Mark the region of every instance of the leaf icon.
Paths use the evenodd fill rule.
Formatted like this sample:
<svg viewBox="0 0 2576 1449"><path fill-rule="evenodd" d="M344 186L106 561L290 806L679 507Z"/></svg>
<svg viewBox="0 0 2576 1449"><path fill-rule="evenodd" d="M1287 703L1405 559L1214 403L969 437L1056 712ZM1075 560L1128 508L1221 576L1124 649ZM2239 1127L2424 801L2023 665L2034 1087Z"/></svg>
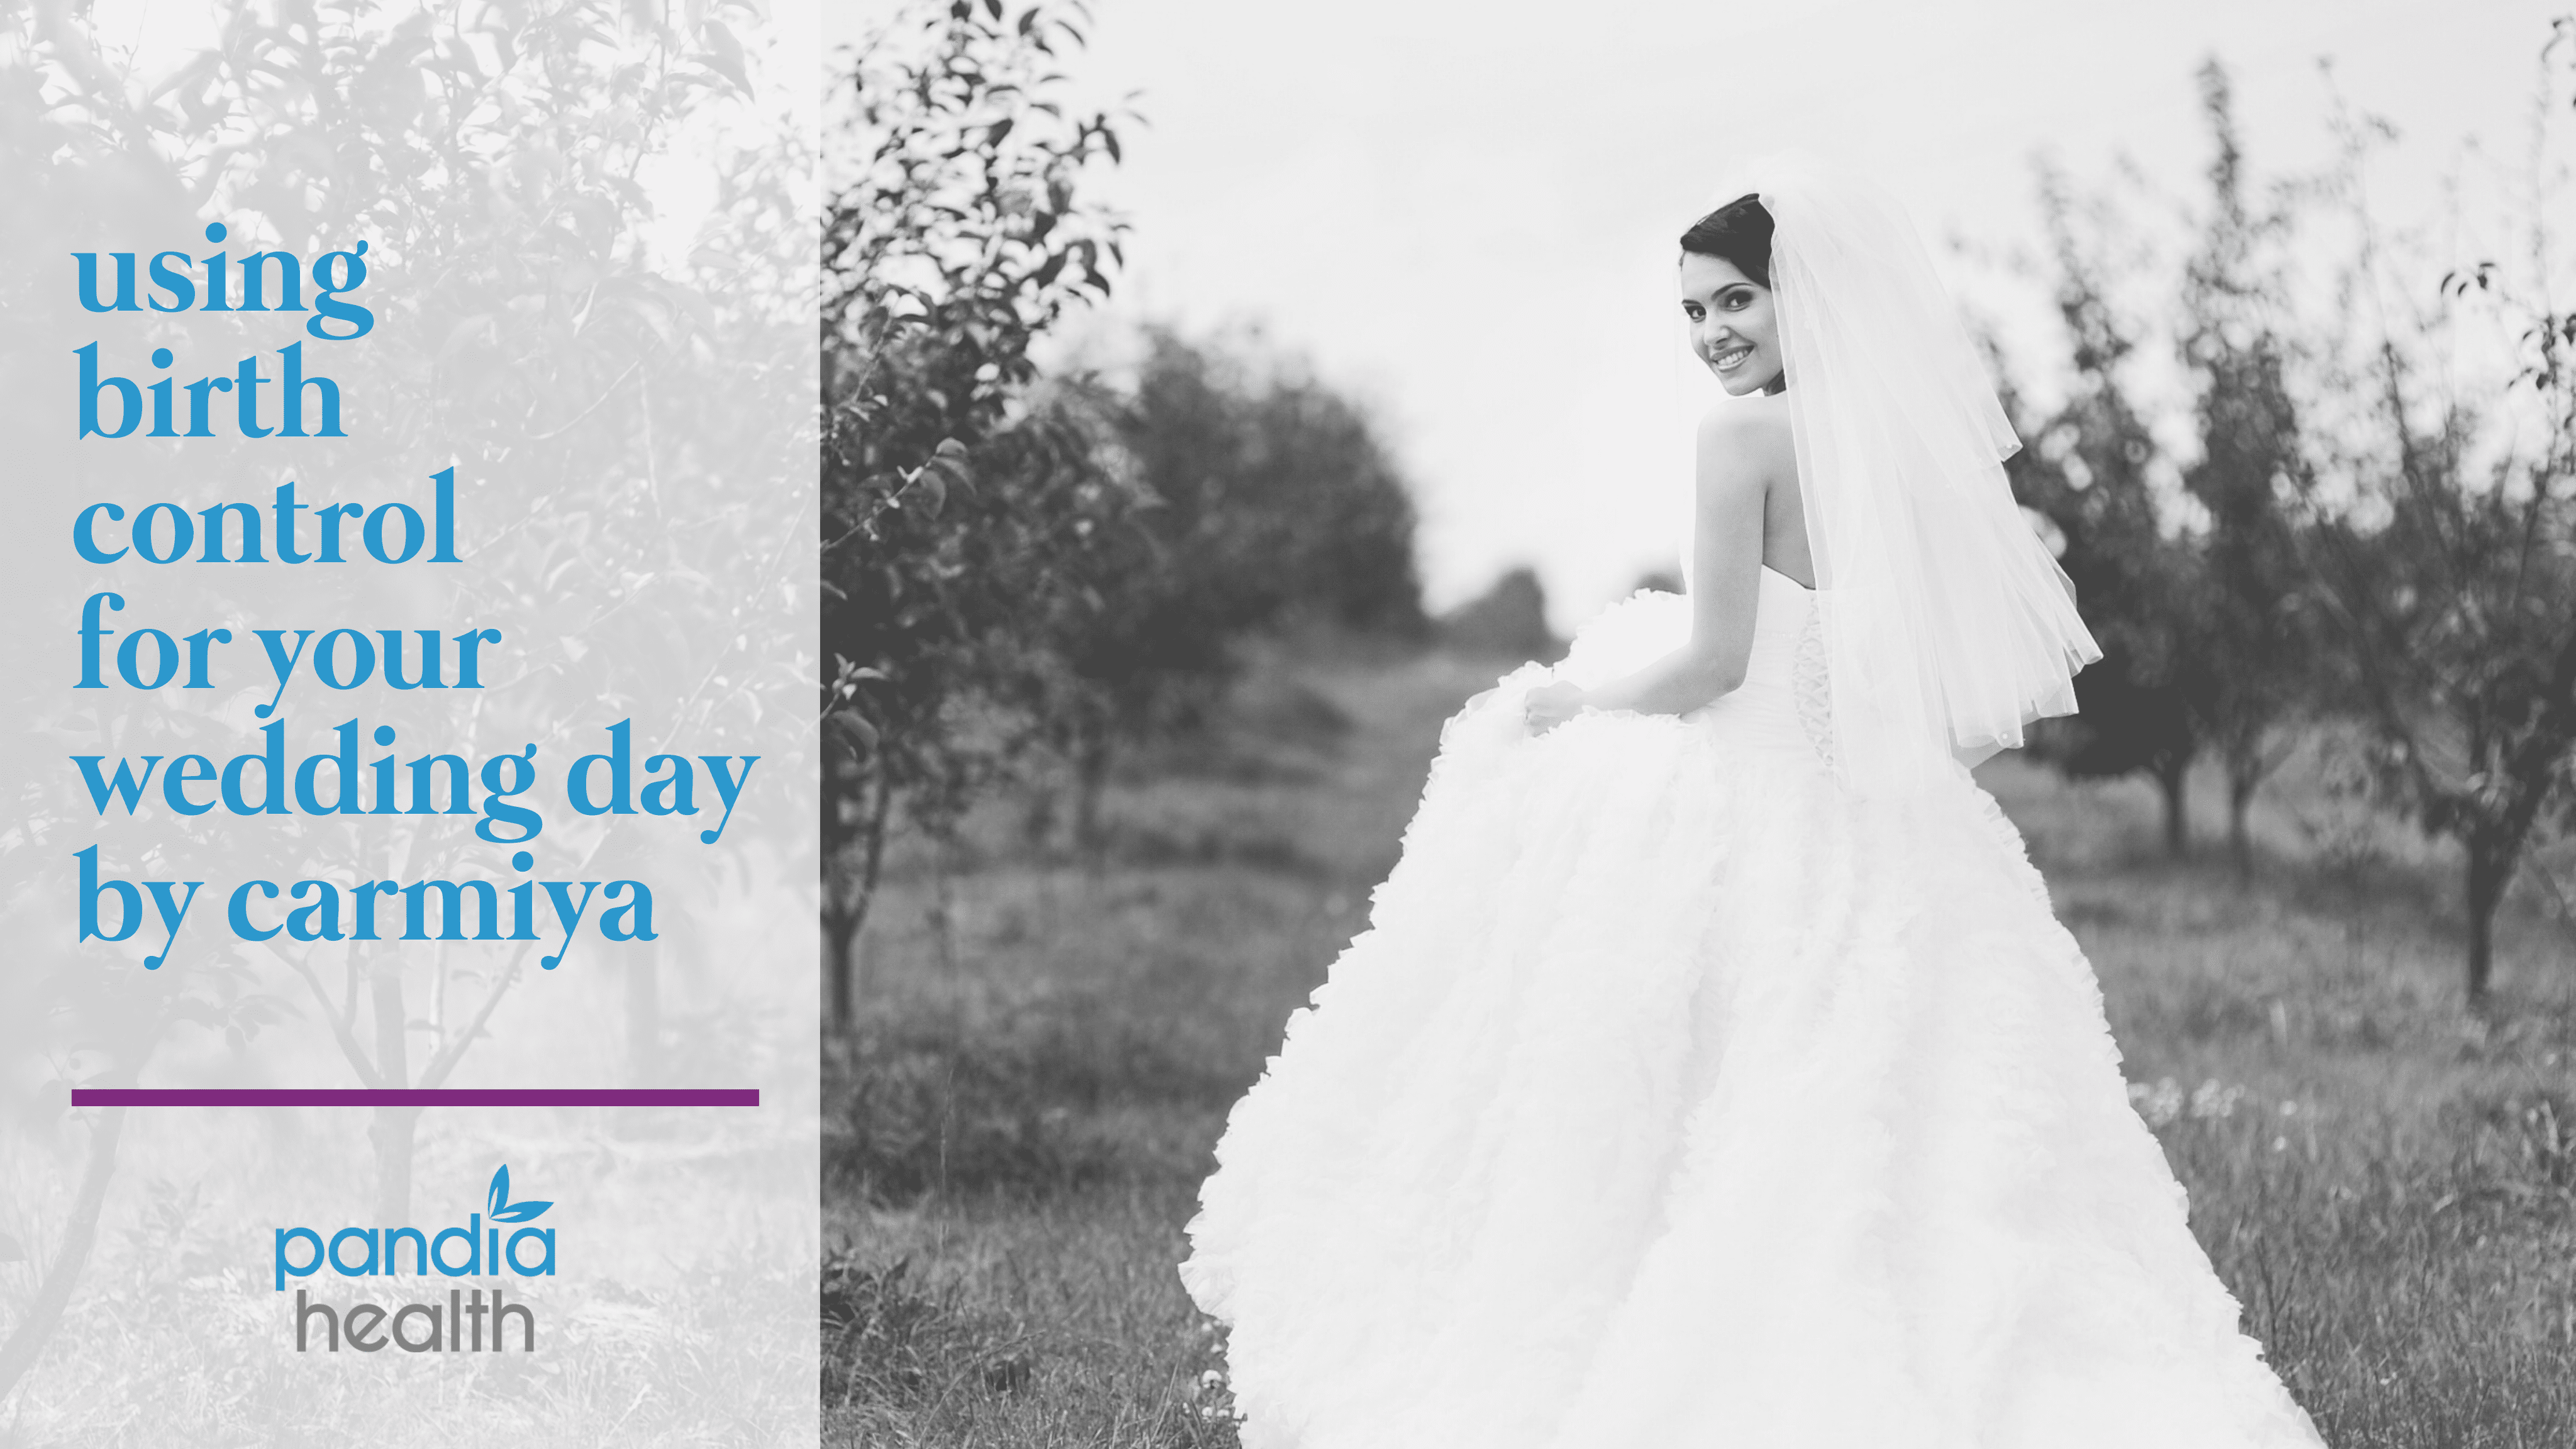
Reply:
<svg viewBox="0 0 2576 1449"><path fill-rule="evenodd" d="M508 1200L508 1170L504 1165L497 1168L491 1183L487 1213L488 1218L494 1222L526 1222L542 1214L554 1204L549 1200L524 1200L514 1203Z"/></svg>

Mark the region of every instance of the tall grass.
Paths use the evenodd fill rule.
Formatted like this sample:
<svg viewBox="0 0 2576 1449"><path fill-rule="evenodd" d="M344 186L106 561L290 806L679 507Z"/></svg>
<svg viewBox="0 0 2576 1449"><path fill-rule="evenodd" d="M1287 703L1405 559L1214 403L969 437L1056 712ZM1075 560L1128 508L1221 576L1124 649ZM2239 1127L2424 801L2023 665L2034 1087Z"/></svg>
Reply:
<svg viewBox="0 0 2576 1449"><path fill-rule="evenodd" d="M1190 1446L1232 1444L1217 1337L1182 1295L1172 1268L1223 1111L1259 1071L1284 1019L1363 920L1366 894L1391 864L1443 717L1496 671L1437 655L1410 661L1273 661L1218 740L1150 762L1113 791L1105 850L1080 860L1028 848L1000 811L956 851L903 858L870 936L863 1025L826 1054L826 1442L869 1445ZM2498 1012L2483 1021L2461 1013L2448 861L2323 789L2313 765L2295 765L2256 816L2261 868L2249 884L2221 861L2163 861L2151 792L2131 783L2072 785L2009 758L1980 772L2023 829L2103 981L2135 1095L2191 1195L2194 1226L2287 1380L2338 1449L2538 1449L2576 1444L2576 1010L2565 925L2518 904L2505 923Z"/></svg>

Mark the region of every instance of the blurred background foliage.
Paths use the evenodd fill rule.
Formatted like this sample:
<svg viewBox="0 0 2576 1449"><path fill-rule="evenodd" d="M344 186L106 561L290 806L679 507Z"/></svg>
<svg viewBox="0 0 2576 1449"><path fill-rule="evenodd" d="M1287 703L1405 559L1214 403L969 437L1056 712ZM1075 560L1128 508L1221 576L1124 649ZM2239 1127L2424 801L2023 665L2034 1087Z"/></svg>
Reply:
<svg viewBox="0 0 2576 1449"><path fill-rule="evenodd" d="M2570 115L2576 108L2576 21L2558 21L2541 44L2544 87L2516 253L2438 277L2403 274L2366 202L2363 167L2394 129L2365 117L2339 116L2342 155L2325 174L2257 179L2234 121L2228 73L2213 59L2198 77L2211 152L2204 194L2189 206L2198 235L2161 319L2194 383L2189 453L2161 446L2130 392L2129 365L2148 322L2113 303L2138 265L2113 191L2083 196L2047 165L2040 181L2071 380L2065 404L2044 417L2015 408L2028 446L2009 469L2018 497L2051 528L2106 657L2077 680L2083 713L2046 729L2036 752L2077 778L2143 773L2159 785L2170 853L2190 850L2187 775L2204 758L2223 776L2229 850L2240 873L2256 868L2247 815L2260 786L2302 742L2323 748L2340 786L2457 849L2465 1000L2483 1007L2492 977L2494 915L2516 877L2545 872L2532 847L2558 838L2576 802L2576 313L2555 308L2576 259L2550 221L2567 203ZM2300 306L2292 243L2327 227L2350 241L2323 318ZM2457 362L2462 330L2491 333L2512 363L2491 393Z"/></svg>
<svg viewBox="0 0 2576 1449"><path fill-rule="evenodd" d="M827 989L833 1021L850 1022L859 988L857 945L896 831L949 840L971 804L1001 782L1071 790L1074 840L1096 841L1100 790L1119 748L1194 728L1258 634L1308 626L1410 637L1423 627L1413 555L1414 507L1366 409L1248 338L1193 340L1155 329L1131 368L1041 368L1039 343L1069 311L1109 294L1125 224L1087 198L1084 177L1117 161L1129 113L1068 111L1056 65L1083 44L1080 6L978 1L906 10L856 49L840 87L825 250L824 679Z"/></svg>

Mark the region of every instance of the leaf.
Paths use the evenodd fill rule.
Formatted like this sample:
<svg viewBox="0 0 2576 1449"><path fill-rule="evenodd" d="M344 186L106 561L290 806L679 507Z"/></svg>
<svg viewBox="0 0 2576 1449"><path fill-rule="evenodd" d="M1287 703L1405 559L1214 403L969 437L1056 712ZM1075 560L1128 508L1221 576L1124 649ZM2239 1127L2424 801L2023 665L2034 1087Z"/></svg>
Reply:
<svg viewBox="0 0 2576 1449"><path fill-rule="evenodd" d="M651 0L625 0L625 9L628 21L639 31L648 35L659 35L665 33L661 12L663 7Z"/></svg>
<svg viewBox="0 0 2576 1449"><path fill-rule="evenodd" d="M0 1233L0 1263L24 1262L29 1260L23 1245L15 1237L5 1233Z"/></svg>
<svg viewBox="0 0 2576 1449"><path fill-rule="evenodd" d="M705 63L724 77L746 96L751 93L742 49L730 30L721 21L710 18L705 24L704 32L707 48Z"/></svg>
<svg viewBox="0 0 2576 1449"><path fill-rule="evenodd" d="M303 1008L292 1000L265 993L248 993L232 1004L235 1019L254 1024L262 1024L303 1015Z"/></svg>
<svg viewBox="0 0 2576 1449"><path fill-rule="evenodd" d="M496 1169L491 1183L486 1216L493 1222L524 1222L540 1215L553 1205L550 1200L525 1200L512 1204L508 1198L508 1172L505 1164Z"/></svg>
<svg viewBox="0 0 2576 1449"><path fill-rule="evenodd" d="M849 712L838 712L829 717L838 732L855 739L860 747L872 750L876 748L881 737L877 727L865 717Z"/></svg>
<svg viewBox="0 0 2576 1449"><path fill-rule="evenodd" d="M479 342L486 346L498 343L498 329L494 319L490 313L477 313L463 318L451 328L436 355L439 360L444 361L465 346Z"/></svg>
<svg viewBox="0 0 2576 1449"><path fill-rule="evenodd" d="M166 1009L172 1018L212 1027L225 1024L225 1013L217 1004L200 998L184 997L171 1000Z"/></svg>
<svg viewBox="0 0 2576 1449"><path fill-rule="evenodd" d="M934 497L933 514L937 512L938 502L944 500L945 491L950 487L962 487L972 491L972 472L960 458L948 456L935 457L923 471L923 481L930 483L937 491Z"/></svg>

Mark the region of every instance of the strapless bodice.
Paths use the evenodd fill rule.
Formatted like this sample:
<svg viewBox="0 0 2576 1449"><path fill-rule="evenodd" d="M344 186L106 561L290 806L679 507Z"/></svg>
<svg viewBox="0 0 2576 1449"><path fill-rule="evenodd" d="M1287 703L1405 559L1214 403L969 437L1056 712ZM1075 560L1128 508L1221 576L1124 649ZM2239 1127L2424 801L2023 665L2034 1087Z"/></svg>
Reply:
<svg viewBox="0 0 2576 1449"><path fill-rule="evenodd" d="M1815 592L1767 565L1761 567L1754 635L1743 681L1736 689L1685 718L1725 731L1732 741L1746 745L1808 750L1823 758L1830 755L1829 697Z"/></svg>
<svg viewBox="0 0 2576 1449"><path fill-rule="evenodd" d="M1755 635L1745 681L1749 687L1757 677L1773 681L1793 678L1798 670L1801 651L1816 634L1816 601L1814 591L1765 564L1760 570Z"/></svg>

